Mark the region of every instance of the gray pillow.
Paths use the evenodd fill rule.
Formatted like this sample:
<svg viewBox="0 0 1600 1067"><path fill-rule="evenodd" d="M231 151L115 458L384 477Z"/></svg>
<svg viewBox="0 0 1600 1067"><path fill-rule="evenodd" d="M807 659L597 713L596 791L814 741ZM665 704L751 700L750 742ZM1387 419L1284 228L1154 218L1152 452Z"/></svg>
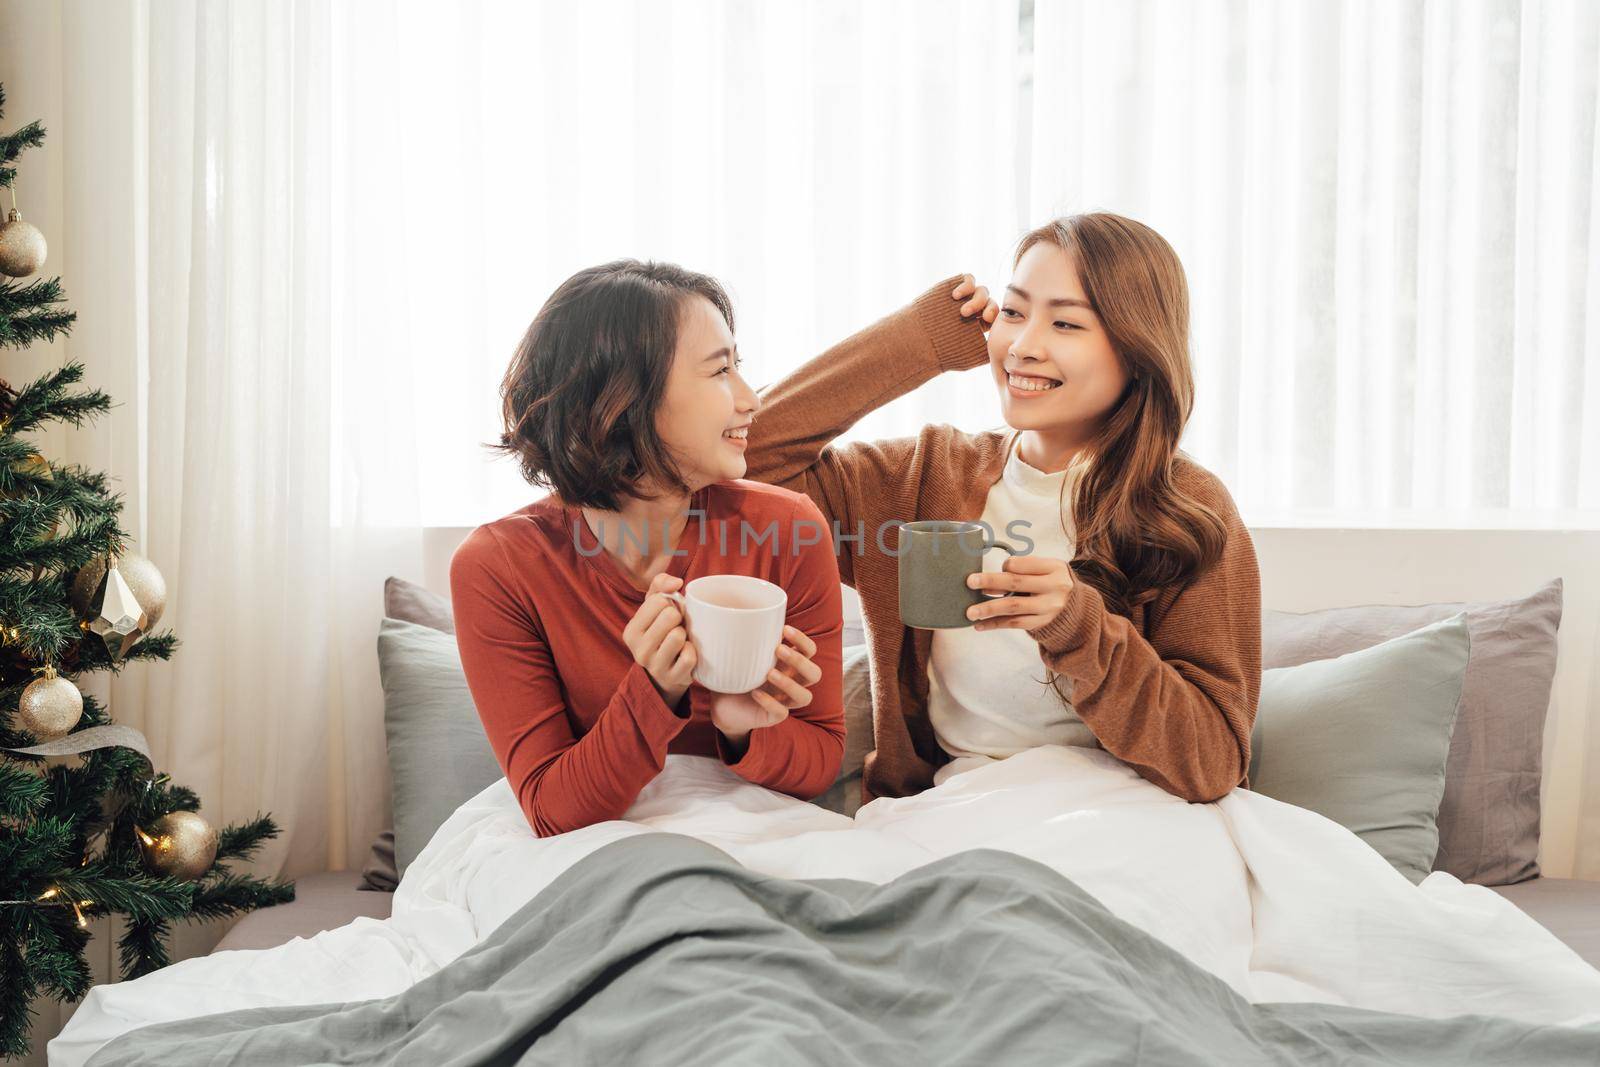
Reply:
<svg viewBox="0 0 1600 1067"><path fill-rule="evenodd" d="M872 747L874 733L870 676L870 658L865 644L854 644L843 647L843 692L847 737L840 771L833 786L812 803L852 817L861 804L861 780L865 755Z"/></svg>
<svg viewBox="0 0 1600 1067"><path fill-rule="evenodd" d="M383 592L385 616L410 622L454 634L453 605L449 600L420 585L395 576L386 579ZM398 886L399 874L395 863L394 830L390 828L381 831L372 844L368 861L363 868L360 889L391 892Z"/></svg>
<svg viewBox="0 0 1600 1067"><path fill-rule="evenodd" d="M1263 671L1248 778L1254 791L1320 813L1356 833L1415 884L1427 877L1438 846L1437 812L1445 787L1446 763L1469 660L1470 634L1464 612L1377 645L1330 659Z"/></svg>
<svg viewBox="0 0 1600 1067"><path fill-rule="evenodd" d="M1348 606L1300 614L1276 611L1263 612L1263 667L1274 668L1331 658L1375 644L1465 611L1472 644L1458 721L1452 736L1444 796L1438 814L1440 844L1432 865L1470 883L1503 886L1539 875L1540 791L1544 730L1555 666L1563 587L1558 577L1526 597L1491 602Z"/></svg>
<svg viewBox="0 0 1600 1067"><path fill-rule="evenodd" d="M446 633L454 633L453 605L450 600L418 584L392 576L386 579L384 587L384 615L436 629Z"/></svg>
<svg viewBox="0 0 1600 1067"><path fill-rule="evenodd" d="M399 875L395 864L394 831L390 828L381 831L373 843L368 860L362 870L358 889L386 892L392 892L398 887Z"/></svg>
<svg viewBox="0 0 1600 1067"><path fill-rule="evenodd" d="M397 873L400 878L441 824L464 802L504 776L489 743L468 688L453 636L418 624L387 618L381 621L378 645L380 674L385 695L385 724L394 806L394 850Z"/></svg>

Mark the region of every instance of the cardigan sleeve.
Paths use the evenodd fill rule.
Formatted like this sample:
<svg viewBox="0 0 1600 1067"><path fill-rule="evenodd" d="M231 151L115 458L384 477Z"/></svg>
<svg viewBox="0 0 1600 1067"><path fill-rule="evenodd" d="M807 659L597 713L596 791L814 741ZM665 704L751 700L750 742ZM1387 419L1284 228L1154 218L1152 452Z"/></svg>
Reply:
<svg viewBox="0 0 1600 1067"><path fill-rule="evenodd" d="M490 743L532 829L542 838L621 816L664 765L668 745L689 720L667 705L645 668L634 662L619 680L616 691L592 727L580 737L575 736L555 664L534 606L518 595L508 577L515 571L490 527L478 527L457 550L451 559L450 578L458 648L469 689Z"/></svg>
<svg viewBox="0 0 1600 1067"><path fill-rule="evenodd" d="M958 274L936 284L908 305L845 339L759 393L762 401L749 434L746 477L808 495L827 521L846 535L858 534L866 519L864 504L880 489L898 486L917 441L914 437L837 445L830 444L866 414L911 391L945 371L976 368L989 360L981 318L960 316L961 303L950 296L961 280ZM852 552L839 553L839 569L843 582L855 586ZM863 529L866 538L875 537L875 530Z"/></svg>
<svg viewBox="0 0 1600 1067"><path fill-rule="evenodd" d="M724 736L716 733L718 752L734 771L751 782L809 801L833 786L842 762L846 733L843 702L842 653L843 611L839 569L834 556L831 537L820 510L802 497L788 529L810 522L821 539L802 545L796 536L791 550L797 563L785 586L788 597L786 622L811 638L817 647L813 660L822 676L811 689L812 700L775 725L750 731L745 754L734 762Z"/></svg>
<svg viewBox="0 0 1600 1067"><path fill-rule="evenodd" d="M1076 580L1061 613L1044 625L1027 632L1038 642L1043 663L1072 682L1072 707L1108 751L1166 790L1192 802L1212 802L1247 781L1251 739L1261 679L1260 584L1254 545L1225 488L1210 475L1215 488L1206 501L1227 524L1223 554L1181 589L1143 634L1129 619L1107 610L1098 589Z"/></svg>

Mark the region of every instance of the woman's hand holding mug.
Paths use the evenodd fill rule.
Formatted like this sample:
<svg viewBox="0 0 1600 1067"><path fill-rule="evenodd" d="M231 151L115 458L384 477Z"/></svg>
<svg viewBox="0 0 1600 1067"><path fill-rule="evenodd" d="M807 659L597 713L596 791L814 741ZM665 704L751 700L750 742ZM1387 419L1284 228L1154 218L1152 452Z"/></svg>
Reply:
<svg viewBox="0 0 1600 1067"><path fill-rule="evenodd" d="M675 591L683 584L681 579L662 572L653 579L643 602L623 631L623 638L635 661L645 668L668 706L674 708L690 685L697 662L696 648L689 640L679 606L667 594Z"/></svg>
<svg viewBox="0 0 1600 1067"><path fill-rule="evenodd" d="M978 572L967 577L967 586L992 594L1010 594L973 605L966 610L967 618L979 620L973 628L978 631L1005 628L1033 630L1051 621L1063 610L1074 581L1069 562L1057 558L1017 555L1006 559L1001 572Z"/></svg>
<svg viewBox="0 0 1600 1067"><path fill-rule="evenodd" d="M778 664L770 670L763 685L747 693L733 694L712 693L711 712L713 723L728 741L736 756L743 757L751 730L775 726L786 718L791 710L805 707L812 701L812 694L809 688L820 680L822 672L812 659L818 649L814 641L802 631L786 624L783 628L783 641L776 650Z"/></svg>

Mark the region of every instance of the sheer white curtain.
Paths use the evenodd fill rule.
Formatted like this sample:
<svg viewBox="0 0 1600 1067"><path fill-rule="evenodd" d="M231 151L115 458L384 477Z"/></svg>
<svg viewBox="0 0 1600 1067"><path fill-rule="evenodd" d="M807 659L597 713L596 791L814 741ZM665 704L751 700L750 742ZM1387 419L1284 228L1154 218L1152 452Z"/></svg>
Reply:
<svg viewBox="0 0 1600 1067"><path fill-rule="evenodd" d="M1020 224L1015 150L1018 16L1015 0L844 3L724 3L396 4L339 9L341 179L368 197L344 238L353 275L361 262L394 274L388 293L418 373L411 379L429 443L420 458L423 514L432 525L472 525L526 503L527 489L510 463L487 464L477 444L497 432L496 388L516 342L548 292L576 269L621 256L670 259L712 274L730 286L748 375L760 385L952 273L994 274ZM995 400L952 377L911 401L865 419L859 433L912 433L929 411L999 421Z"/></svg>
<svg viewBox="0 0 1600 1067"><path fill-rule="evenodd" d="M1197 404L1183 444L1224 478L1251 524L1600 529L1600 6L1585 0L1182 0L1038 0L1032 31L1028 217L1106 208L1151 223L1180 253L1190 282ZM1589 665L1588 713L1552 715L1545 820L1557 873L1600 878L1600 671ZM1562 657L1600 663L1594 587L1568 574Z"/></svg>
<svg viewBox="0 0 1600 1067"><path fill-rule="evenodd" d="M1600 168L1596 88L1600 67L1600 6L1585 0L1343 0L1133 0L1118 4L1040 0L1035 14L1029 217L1103 208L1141 218L1165 235L1184 260L1191 288L1198 398L1184 444L1221 474L1252 520L1600 526Z"/></svg>
<svg viewBox="0 0 1600 1067"><path fill-rule="evenodd" d="M170 663L134 666L110 683L113 713L147 733L159 766L200 793L207 816L220 825L269 809L285 831L262 850L258 869L294 874L360 862L383 819L387 778L374 644L384 574L416 572L421 555L409 350L397 341L405 327L380 289L390 258L368 233L372 257L348 277L333 221L363 200L334 182L332 29L324 4L161 5L62 7L65 281L83 326L64 347L112 387L126 413L114 446L96 458L119 477L128 503L125 526L166 575L171 595L166 618L184 643Z"/></svg>

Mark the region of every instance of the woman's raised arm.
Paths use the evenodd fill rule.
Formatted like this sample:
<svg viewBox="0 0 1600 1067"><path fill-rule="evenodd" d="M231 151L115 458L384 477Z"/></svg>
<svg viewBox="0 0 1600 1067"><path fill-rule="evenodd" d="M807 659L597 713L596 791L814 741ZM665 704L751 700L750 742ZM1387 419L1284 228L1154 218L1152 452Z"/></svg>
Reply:
<svg viewBox="0 0 1600 1067"><path fill-rule="evenodd" d="M834 447L830 443L868 413L909 392L943 372L978 367L989 359L981 315L962 316L966 301L952 295L968 276L956 275L939 282L909 304L837 344L760 393L762 403L751 428L746 459L749 478L807 494L829 521L849 533L861 517L851 499L875 486L896 483L916 442L915 437ZM854 585L849 553L842 553L839 566L845 583Z"/></svg>

